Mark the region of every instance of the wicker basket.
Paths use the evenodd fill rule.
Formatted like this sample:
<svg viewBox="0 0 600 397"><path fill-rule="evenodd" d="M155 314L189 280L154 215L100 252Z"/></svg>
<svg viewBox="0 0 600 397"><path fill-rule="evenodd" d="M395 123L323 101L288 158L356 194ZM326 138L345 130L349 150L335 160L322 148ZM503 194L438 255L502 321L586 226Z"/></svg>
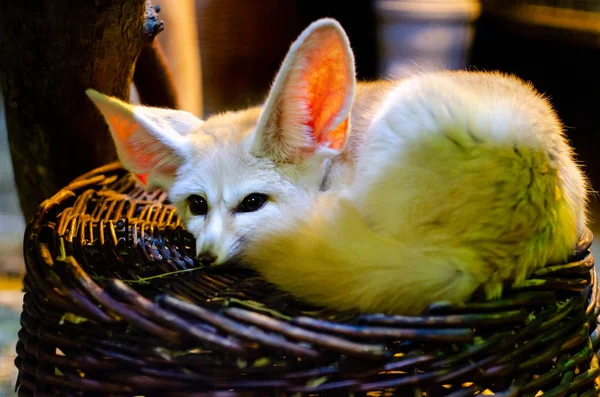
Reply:
<svg viewBox="0 0 600 397"><path fill-rule="evenodd" d="M572 396L597 397L600 393L600 371L597 355L599 336L596 274L590 252L591 234L585 235L568 264L542 268L520 289L507 290L502 299L491 303L475 299L469 304L456 306L442 303L431 306L423 317L341 314L301 304L262 280L257 274L241 269L211 270L200 268L194 258L194 242L162 192L147 193L116 163L82 176L41 205L26 232L24 250L27 268L24 302L16 361L19 370L18 391L20 396L81 395L148 396L269 395L470 396L474 395L521 396Z"/></svg>

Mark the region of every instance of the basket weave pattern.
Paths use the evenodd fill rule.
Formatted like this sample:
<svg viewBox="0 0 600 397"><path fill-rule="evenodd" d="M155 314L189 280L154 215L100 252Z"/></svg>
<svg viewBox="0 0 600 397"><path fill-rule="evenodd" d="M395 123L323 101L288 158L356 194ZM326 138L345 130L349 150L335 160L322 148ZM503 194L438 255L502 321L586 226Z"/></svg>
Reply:
<svg viewBox="0 0 600 397"><path fill-rule="evenodd" d="M506 396L568 396L597 397L600 393L598 294L593 258L589 250L591 233L584 236L569 263L540 269L519 289L507 289L500 301L486 302L475 297L468 305L435 304L421 317L390 316L334 312L305 305L263 281L258 274L242 269L202 269L194 257L195 242L162 192L147 193L116 163L82 176L41 205L26 231L24 251L27 269L24 303L15 364L19 369L19 396L117 395L122 396L333 395L468 396L491 393Z"/></svg>

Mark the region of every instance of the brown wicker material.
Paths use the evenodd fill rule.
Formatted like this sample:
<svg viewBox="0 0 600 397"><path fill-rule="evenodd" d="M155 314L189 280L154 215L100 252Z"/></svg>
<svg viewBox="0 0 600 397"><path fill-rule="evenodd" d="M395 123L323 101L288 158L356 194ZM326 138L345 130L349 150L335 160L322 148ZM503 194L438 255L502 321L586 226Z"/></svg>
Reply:
<svg viewBox="0 0 600 397"><path fill-rule="evenodd" d="M592 254L588 251L592 237L587 233L568 264L542 268L519 289L508 290L500 301L486 302L476 299L465 305L434 304L423 317L414 317L337 313L304 305L261 280L258 275L243 269L201 269L194 258L194 242L162 192L147 193L118 164L112 164L81 177L42 204L27 230L24 249L27 268L22 326L17 347L18 389L20 396L116 395L121 396L340 395L456 397L477 395L516 396L570 396L593 397L600 395L598 292Z"/></svg>

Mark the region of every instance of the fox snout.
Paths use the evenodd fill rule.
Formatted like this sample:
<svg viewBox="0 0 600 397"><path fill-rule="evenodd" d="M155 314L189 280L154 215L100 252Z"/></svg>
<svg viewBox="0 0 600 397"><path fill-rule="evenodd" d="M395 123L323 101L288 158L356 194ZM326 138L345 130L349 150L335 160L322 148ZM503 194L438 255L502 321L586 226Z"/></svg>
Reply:
<svg viewBox="0 0 600 397"><path fill-rule="evenodd" d="M215 236L207 235L197 241L196 254L199 261L205 266L212 266L217 265L224 261L223 255L219 255L218 241Z"/></svg>
<svg viewBox="0 0 600 397"><path fill-rule="evenodd" d="M222 265L229 260L232 255L232 247L230 243L232 236L224 230L223 220L218 216L213 216L208 219L204 229L196 235L197 239L196 244L196 251L197 259L205 266L218 266Z"/></svg>
<svg viewBox="0 0 600 397"><path fill-rule="evenodd" d="M214 255L210 253L202 253L198 255L198 259L203 266L209 267L214 264L217 260L217 256Z"/></svg>
<svg viewBox="0 0 600 397"><path fill-rule="evenodd" d="M222 242L223 238L223 220L218 216L211 216L207 222L206 228L200 236L197 236L196 249L197 257L204 266L216 265L223 262L228 253L223 252Z"/></svg>
<svg viewBox="0 0 600 397"><path fill-rule="evenodd" d="M201 264L206 267L226 267L235 266L239 257L240 252L245 239L226 235L216 236L209 233L199 235L196 244L196 257ZM233 239L234 243L230 243Z"/></svg>

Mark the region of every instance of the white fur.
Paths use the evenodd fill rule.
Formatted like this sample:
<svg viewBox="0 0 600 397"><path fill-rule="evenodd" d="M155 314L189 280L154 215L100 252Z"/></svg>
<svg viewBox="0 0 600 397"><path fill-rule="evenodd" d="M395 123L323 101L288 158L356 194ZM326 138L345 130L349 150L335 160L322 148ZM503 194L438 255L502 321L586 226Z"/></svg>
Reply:
<svg viewBox="0 0 600 397"><path fill-rule="evenodd" d="M354 59L348 39L341 26L337 21L329 19L323 19L314 23L302 33L292 45L281 66L280 71L276 77L256 128L256 135L253 141L252 153L258 157L267 156L279 161L296 161L301 150L312 148L311 136L314 132L306 125L310 118L307 101L304 97L307 87L303 77L312 56L323 45L323 41L334 41L347 55L340 66L340 73L345 73L350 84L339 88L346 91L344 101L341 109L325 128L332 128L341 123L349 114L355 89L355 76ZM329 155L336 155L340 152L320 148L323 153Z"/></svg>
<svg viewBox="0 0 600 397"><path fill-rule="evenodd" d="M482 287L489 298L499 297L504 281L520 283L534 270L548 263L565 260L585 226L586 182L572 159L571 151L562 135L561 126L549 105L530 87L515 78L493 73L427 73L395 84L374 116L356 161L356 174L353 182L320 196L310 208L290 211L288 217L268 220L248 249L247 260L271 281L312 302L337 308L410 314L420 313L427 305L437 300L463 302L477 289Z"/></svg>
<svg viewBox="0 0 600 397"><path fill-rule="evenodd" d="M120 152L124 160L144 155L179 156L181 163L165 187L197 241L197 252L217 256L216 265L235 261L253 267L275 284L309 302L339 308L415 315L436 300L463 302L481 287L490 299L500 296L504 283L519 284L537 268L566 259L586 225L586 180L576 164L558 118L546 100L529 85L513 77L495 73L444 72L426 73L395 82L361 83L355 86L353 59L345 34L337 22L325 19L310 26L293 45L280 70L265 106L225 113L178 129L177 146L166 144L172 122L160 121L185 117L180 112L144 108L134 115L154 113L154 117L134 117L164 151ZM326 135L351 117L343 150L333 150L312 140L307 109L315 109L302 79L316 63L305 59L330 61L318 47L321 40L329 40L342 56L343 87L326 87L328 95L341 95L319 106L331 106L332 121L318 133ZM235 213L235 209L248 193L268 194L269 202L257 212ZM191 195L202 195L210 205L207 216L192 216L185 201ZM130 161L124 164L139 172Z"/></svg>

